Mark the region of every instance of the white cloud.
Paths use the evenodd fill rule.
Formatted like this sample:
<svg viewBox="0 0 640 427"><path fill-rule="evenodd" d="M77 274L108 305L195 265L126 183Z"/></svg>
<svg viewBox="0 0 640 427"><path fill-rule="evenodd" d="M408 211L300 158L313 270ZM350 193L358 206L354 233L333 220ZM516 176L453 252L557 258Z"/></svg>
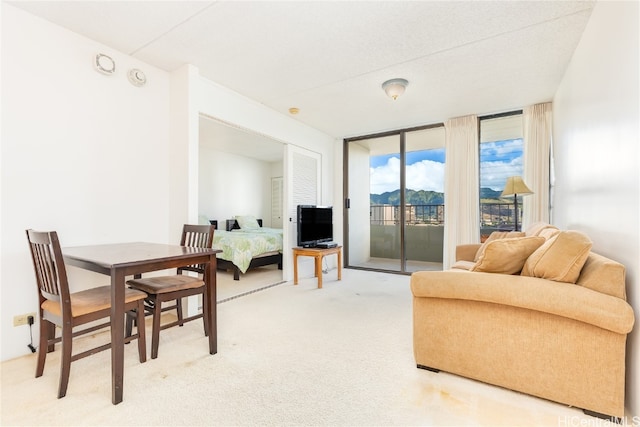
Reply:
<svg viewBox="0 0 640 427"><path fill-rule="evenodd" d="M523 168L522 157L518 157L508 162L501 161L487 162L482 162L480 166L481 186L490 188L497 191L501 191L504 187L507 177L518 175L522 175Z"/></svg>
<svg viewBox="0 0 640 427"><path fill-rule="evenodd" d="M481 183L481 187L487 187L498 191L502 190L508 176L521 175L523 170L523 156L522 152L523 148L523 143L522 139L509 140L485 143L480 144L481 156L480 170Z"/></svg>
<svg viewBox="0 0 640 427"><path fill-rule="evenodd" d="M440 192L444 192L444 164L442 163L429 160L424 160L407 166L406 175L406 188L414 190L427 190ZM371 184L370 193L377 194L398 190L400 186L400 159L393 157L388 160L387 164L374 168L370 168L370 180Z"/></svg>
<svg viewBox="0 0 640 427"><path fill-rule="evenodd" d="M522 147L523 143L521 139L482 143L481 146L483 160L480 165L481 186L490 188L501 192L508 176L522 175L523 167ZM444 192L444 163L428 160L423 160L407 166L406 177L406 188L414 190L427 190L439 192ZM391 156L386 164L370 169L370 193L377 194L398 190L400 186L400 158Z"/></svg>

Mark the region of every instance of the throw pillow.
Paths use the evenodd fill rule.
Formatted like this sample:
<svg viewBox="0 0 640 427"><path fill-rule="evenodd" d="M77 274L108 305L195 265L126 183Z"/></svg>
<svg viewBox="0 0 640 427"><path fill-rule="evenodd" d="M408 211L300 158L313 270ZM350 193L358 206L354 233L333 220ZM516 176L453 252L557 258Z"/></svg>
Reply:
<svg viewBox="0 0 640 427"><path fill-rule="evenodd" d="M509 231L493 231L485 241L480 247L476 253L474 258L474 262L477 262L484 251L487 244L495 240L510 238L525 237L525 232Z"/></svg>
<svg viewBox="0 0 640 427"><path fill-rule="evenodd" d="M553 227L547 227L541 230L536 236L543 237L547 240L551 238L560 233L559 229L552 226Z"/></svg>
<svg viewBox="0 0 640 427"><path fill-rule="evenodd" d="M544 234L542 233L547 233L547 236L542 236L549 238L548 233L559 229L555 226L543 221L541 221L530 225L525 231L526 236L540 236Z"/></svg>
<svg viewBox="0 0 640 427"><path fill-rule="evenodd" d="M592 243L586 235L577 231L562 231L549 239L532 254L526 261L523 267L522 275L547 279L555 281L571 283L576 283L581 270L589 255L592 245Z"/></svg>
<svg viewBox="0 0 640 427"><path fill-rule="evenodd" d="M235 216L235 218L238 224L241 229L256 229L260 228L260 227L255 216L249 215L237 215L239 216Z"/></svg>
<svg viewBox="0 0 640 427"><path fill-rule="evenodd" d="M536 251L546 240L542 237L522 237L518 238L499 239L488 243L483 253L470 271L498 273L501 274L518 274L522 269L524 264L530 255Z"/></svg>

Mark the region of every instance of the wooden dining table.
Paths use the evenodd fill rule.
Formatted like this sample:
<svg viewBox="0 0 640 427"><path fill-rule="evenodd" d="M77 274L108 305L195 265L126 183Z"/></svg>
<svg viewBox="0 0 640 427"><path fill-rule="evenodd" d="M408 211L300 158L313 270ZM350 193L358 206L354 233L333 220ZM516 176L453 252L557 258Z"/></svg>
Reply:
<svg viewBox="0 0 640 427"><path fill-rule="evenodd" d="M216 269L217 265L216 254L221 251L216 249L187 247L154 243L135 242L71 247L61 249L66 264L110 276L111 284L111 345L112 401L114 405L123 401L124 353L124 296L127 276L133 276L148 272L169 269L196 264L206 264L204 277L205 285L204 297L207 303L202 306L210 308L203 315L207 317L209 354L217 354L217 346Z"/></svg>

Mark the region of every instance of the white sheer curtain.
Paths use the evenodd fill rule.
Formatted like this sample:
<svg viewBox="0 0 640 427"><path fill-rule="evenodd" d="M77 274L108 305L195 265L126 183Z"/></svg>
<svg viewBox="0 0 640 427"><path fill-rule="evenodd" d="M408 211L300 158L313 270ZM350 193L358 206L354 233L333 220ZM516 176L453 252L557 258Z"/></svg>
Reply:
<svg viewBox="0 0 640 427"><path fill-rule="evenodd" d="M456 245L470 243L479 242L479 160L478 121L477 116L473 115L446 120L445 124L445 145L446 149L445 172L445 213L443 269L448 269L455 261L455 253Z"/></svg>
<svg viewBox="0 0 640 427"><path fill-rule="evenodd" d="M523 198L523 231L529 225L539 221L550 222L549 205L550 177L552 126L552 103L544 103L531 106L525 108L523 113L524 125L524 181L534 193Z"/></svg>

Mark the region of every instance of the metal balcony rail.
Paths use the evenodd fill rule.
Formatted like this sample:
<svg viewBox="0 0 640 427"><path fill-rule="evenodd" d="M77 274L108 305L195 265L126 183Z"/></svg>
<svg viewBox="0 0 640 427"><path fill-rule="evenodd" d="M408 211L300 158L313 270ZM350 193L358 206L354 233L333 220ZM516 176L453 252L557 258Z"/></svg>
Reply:
<svg viewBox="0 0 640 427"><path fill-rule="evenodd" d="M480 222L481 228L509 229L514 229L514 211L515 207L513 203L480 203ZM407 225L444 225L444 204L426 204L424 205L407 205L405 208L405 219ZM398 225L400 220L399 206L395 205L370 205L370 221L371 225ZM522 215L522 210L519 208L519 223L521 223Z"/></svg>

